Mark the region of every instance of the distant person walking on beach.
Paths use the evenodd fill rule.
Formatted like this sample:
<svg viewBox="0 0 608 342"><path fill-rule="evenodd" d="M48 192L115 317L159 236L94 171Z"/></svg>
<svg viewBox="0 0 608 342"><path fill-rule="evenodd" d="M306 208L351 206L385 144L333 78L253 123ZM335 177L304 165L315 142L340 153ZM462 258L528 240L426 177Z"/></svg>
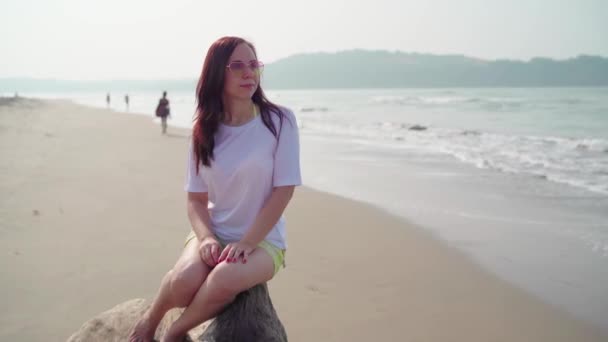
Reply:
<svg viewBox="0 0 608 342"><path fill-rule="evenodd" d="M163 97L160 99L156 109L156 116L161 118L161 120L162 134L166 134L167 126L167 119L170 115L170 110L169 101L167 98L167 93L165 90L163 93Z"/></svg>
<svg viewBox="0 0 608 342"><path fill-rule="evenodd" d="M129 111L129 96L127 93L124 98L126 106L126 110Z"/></svg>
<svg viewBox="0 0 608 342"><path fill-rule="evenodd" d="M107 108L111 107L110 106L111 99L110 97L110 93L107 93L106 98Z"/></svg>
<svg viewBox="0 0 608 342"><path fill-rule="evenodd" d="M197 87L197 106L189 151L185 190L187 194L187 208L192 230L186 239L182 253L175 265L162 279L160 289L151 306L132 330L129 341L152 341L156 328L167 311L175 307L185 308L182 314L169 328L162 338L163 342L181 341L190 329L215 316L235 299L239 293L273 278L284 264L286 247L286 225L282 215L292 197L295 186L301 184L298 129L296 119L292 111L268 101L260 85L260 76L263 65L257 58L253 44L237 37L222 37L209 48Z"/></svg>

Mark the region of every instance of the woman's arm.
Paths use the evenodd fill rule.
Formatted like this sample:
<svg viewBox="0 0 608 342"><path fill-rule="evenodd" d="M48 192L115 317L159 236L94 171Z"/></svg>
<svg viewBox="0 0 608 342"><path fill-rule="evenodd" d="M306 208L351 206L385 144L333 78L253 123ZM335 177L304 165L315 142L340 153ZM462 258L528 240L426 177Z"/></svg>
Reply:
<svg viewBox="0 0 608 342"><path fill-rule="evenodd" d="M210 237L216 238L211 229L211 222L208 207L208 193L206 192L200 193L188 192L187 205L188 216L193 230L199 241L201 241L205 238Z"/></svg>
<svg viewBox="0 0 608 342"><path fill-rule="evenodd" d="M247 231L241 240L243 242L251 246L256 246L264 239L280 218L292 197L295 186L280 186L275 188L274 187L270 197L256 218L252 226Z"/></svg>
<svg viewBox="0 0 608 342"><path fill-rule="evenodd" d="M225 260L229 262L236 262L242 253L242 262L245 263L249 255L256 247L264 239L280 218L284 210L292 197L295 186L280 186L274 188L269 198L251 226L240 241L236 243L231 243L226 246L219 257L218 261L221 262Z"/></svg>

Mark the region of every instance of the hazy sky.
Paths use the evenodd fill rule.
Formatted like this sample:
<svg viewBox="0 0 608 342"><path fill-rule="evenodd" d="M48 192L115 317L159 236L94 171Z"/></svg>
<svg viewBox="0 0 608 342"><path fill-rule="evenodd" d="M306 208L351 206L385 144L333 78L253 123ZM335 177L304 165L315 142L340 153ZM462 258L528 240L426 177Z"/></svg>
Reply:
<svg viewBox="0 0 608 342"><path fill-rule="evenodd" d="M199 74L206 51L213 41L223 35L239 35L252 41L257 46L259 58L268 63L295 53L342 50L355 48L395 50L441 54L463 54L475 57L494 59L498 58L525 59L535 56L566 58L582 54L608 55L608 1L602 0L375 0L309 0L301 1L279 0L166 0L0 0L0 77L45 77L79 79L128 79L195 78Z"/></svg>

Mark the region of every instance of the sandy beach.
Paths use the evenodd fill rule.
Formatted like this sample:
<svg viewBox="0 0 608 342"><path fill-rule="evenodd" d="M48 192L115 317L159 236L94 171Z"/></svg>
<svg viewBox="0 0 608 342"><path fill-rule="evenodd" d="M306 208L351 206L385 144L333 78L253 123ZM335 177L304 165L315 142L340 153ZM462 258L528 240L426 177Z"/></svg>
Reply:
<svg viewBox="0 0 608 342"><path fill-rule="evenodd" d="M4 308L0 313L0 341L64 341L88 319L127 300L153 297L161 278L177 259L189 230L183 188L189 131L170 128L168 136L161 136L159 127L148 116L130 115L80 106L64 101L16 100L0 99L0 246L3 256L0 260L0 300ZM608 341L608 336L600 330L557 309L491 275L461 253L434 238L425 230L370 206L300 186L286 213L289 248L286 257L287 266L270 283L271 297L292 341Z"/></svg>

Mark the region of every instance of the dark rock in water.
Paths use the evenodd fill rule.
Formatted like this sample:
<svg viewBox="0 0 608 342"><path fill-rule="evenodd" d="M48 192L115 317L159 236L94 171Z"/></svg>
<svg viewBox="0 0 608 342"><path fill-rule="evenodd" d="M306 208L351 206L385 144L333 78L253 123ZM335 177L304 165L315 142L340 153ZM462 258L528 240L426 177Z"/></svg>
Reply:
<svg viewBox="0 0 608 342"><path fill-rule="evenodd" d="M423 131L427 130L427 127L419 125L416 125L409 127L409 130L418 131Z"/></svg>
<svg viewBox="0 0 608 342"><path fill-rule="evenodd" d="M462 135L480 135L481 133L477 131L473 130L466 130L462 132Z"/></svg>
<svg viewBox="0 0 608 342"><path fill-rule="evenodd" d="M239 294L229 306L215 318L200 325L189 332L188 337L183 341L218 342L287 342L286 332L273 307L266 284L261 284ZM112 309L107 311L88 321L75 333L69 338L67 342L90 342L127 341L132 328L149 306L143 299L134 299L118 305ZM177 319L183 310L179 309L173 309L166 314L156 331L155 340L160 341L173 322Z"/></svg>

